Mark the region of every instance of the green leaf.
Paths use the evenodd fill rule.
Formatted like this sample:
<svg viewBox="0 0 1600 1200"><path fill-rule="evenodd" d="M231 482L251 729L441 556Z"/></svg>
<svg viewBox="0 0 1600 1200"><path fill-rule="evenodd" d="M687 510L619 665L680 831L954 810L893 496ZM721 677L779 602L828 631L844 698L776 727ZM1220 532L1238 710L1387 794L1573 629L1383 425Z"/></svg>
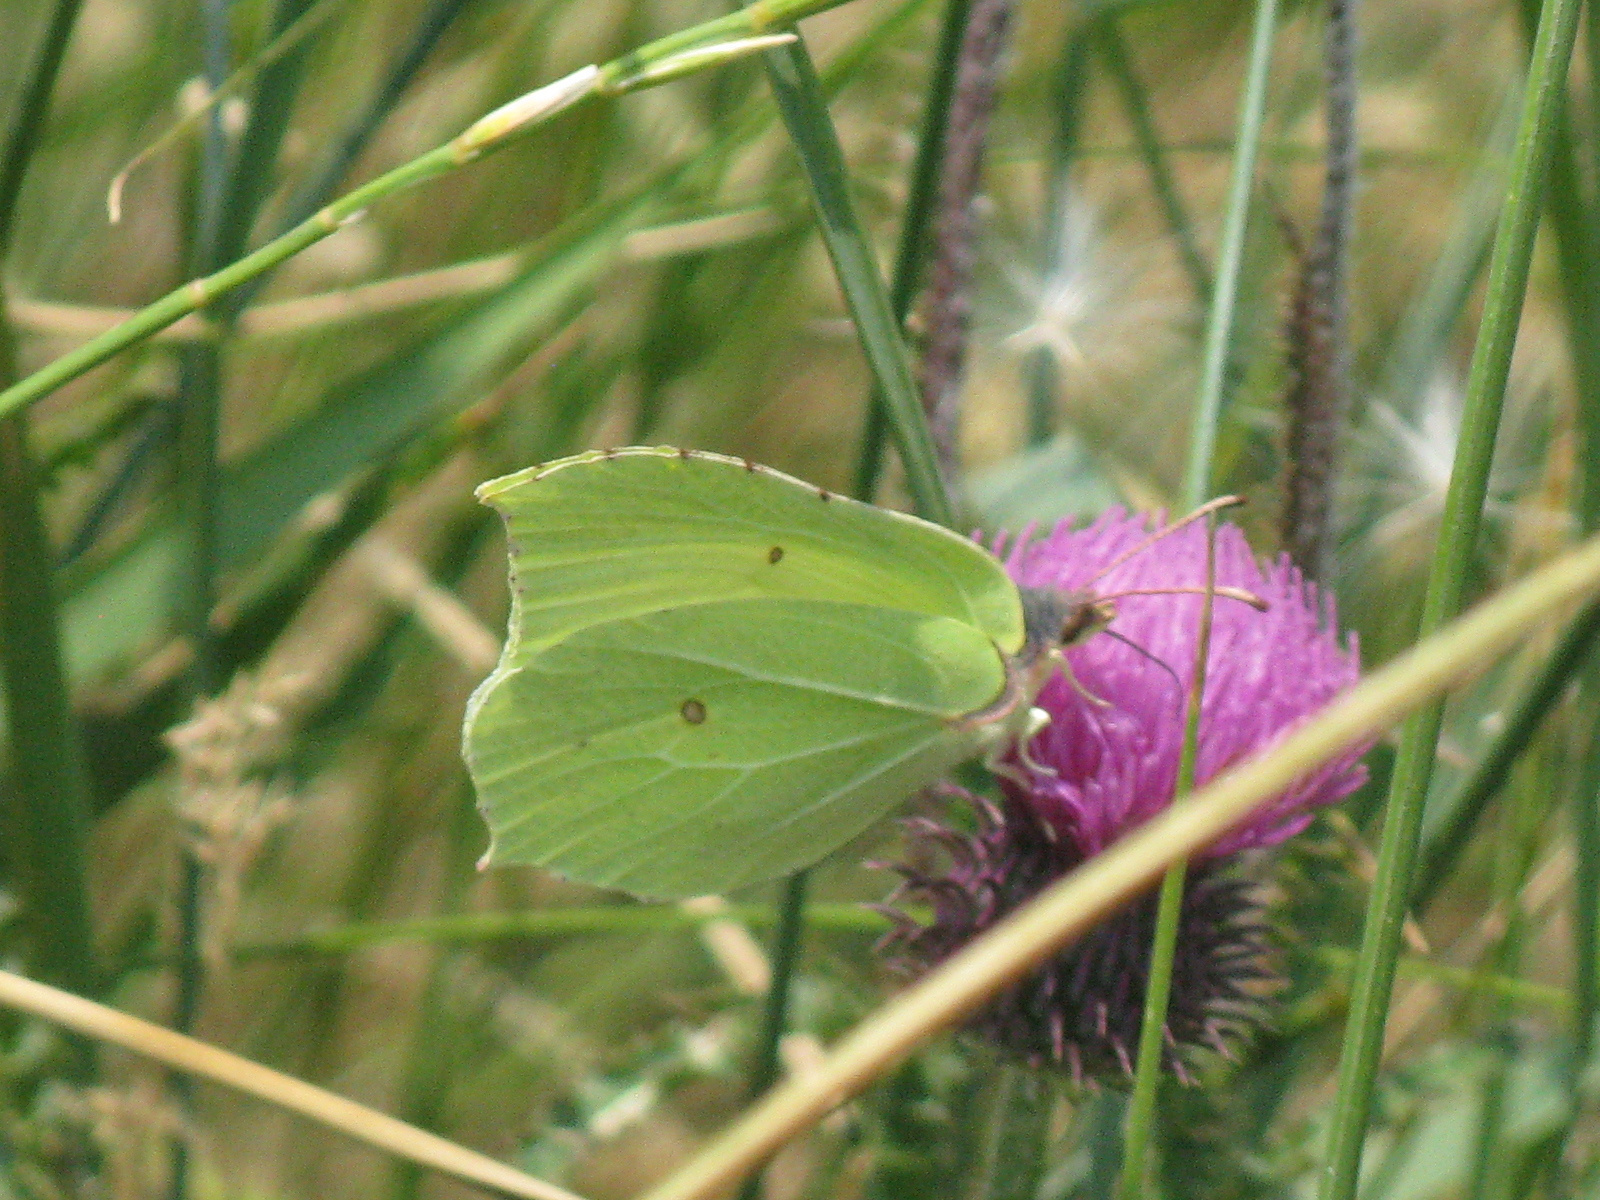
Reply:
<svg viewBox="0 0 1600 1200"><path fill-rule="evenodd" d="M235 566L253 556L311 498L382 455L420 425L479 397L506 364L524 355L579 310L625 236L645 212L646 204L638 198L611 207L600 220L588 222L536 259L504 289L476 305L423 343L409 347L355 382L282 435L225 471L221 525L221 556L224 566Z"/></svg>

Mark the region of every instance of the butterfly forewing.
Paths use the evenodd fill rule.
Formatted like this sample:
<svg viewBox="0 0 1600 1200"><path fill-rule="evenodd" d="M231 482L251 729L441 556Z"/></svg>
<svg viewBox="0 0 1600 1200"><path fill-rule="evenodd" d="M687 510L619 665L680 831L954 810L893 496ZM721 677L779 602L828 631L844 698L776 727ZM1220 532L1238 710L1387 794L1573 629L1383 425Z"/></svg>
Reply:
<svg viewBox="0 0 1600 1200"><path fill-rule="evenodd" d="M1007 655L1018 653L1023 637L1021 606L1015 588L998 562L969 540L921 520L839 497L764 467L720 456L661 448L633 448L574 456L486 483L478 493L505 515L516 599L509 655L533 654L586 626L673 607L736 598L825 599L952 618L980 630Z"/></svg>
<svg viewBox="0 0 1600 1200"><path fill-rule="evenodd" d="M1005 663L986 634L963 621L886 608L811 599L739 599L688 605L592 624L528 659L477 698L467 729L467 754L493 837L493 860L544 864L574 879L651 896L685 896L761 882L811 864L977 749L983 736L958 718L991 702L1005 687Z"/></svg>

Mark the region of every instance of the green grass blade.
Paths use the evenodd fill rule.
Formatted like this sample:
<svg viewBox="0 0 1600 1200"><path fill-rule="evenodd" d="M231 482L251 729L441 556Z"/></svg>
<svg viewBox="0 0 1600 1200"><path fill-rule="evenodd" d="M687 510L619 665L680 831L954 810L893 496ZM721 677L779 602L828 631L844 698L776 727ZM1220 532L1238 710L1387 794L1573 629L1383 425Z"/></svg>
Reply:
<svg viewBox="0 0 1600 1200"><path fill-rule="evenodd" d="M1573 505L1579 529L1588 533L1600 528L1600 355L1600 203L1585 193L1586 169L1569 111L1558 108L1549 184L1548 211L1555 236L1569 356L1576 390L1577 480ZM1574 1114L1585 1104L1580 1079L1594 1047L1595 1022L1600 1013L1600 745L1600 717L1594 716L1596 698L1600 698L1600 664L1592 661L1582 673L1578 721L1588 725L1571 783L1575 864L1573 899L1574 998L1572 1097ZM1600 45L1591 10L1587 43L1591 65ZM1600 86L1590 77L1590 116L1600 111ZM1521 4L1525 27L1531 30L1537 10L1526 0Z"/></svg>
<svg viewBox="0 0 1600 1200"><path fill-rule="evenodd" d="M921 404L907 352L871 244L858 219L849 191L846 165L809 54L800 41L765 52L769 80L779 110L801 162L812 193L822 232L875 384L882 395L916 510L924 517L949 526L955 513L939 470L932 435Z"/></svg>
<svg viewBox="0 0 1600 1200"><path fill-rule="evenodd" d="M473 305L430 337L411 345L353 381L342 382L310 416L226 470L218 556L225 566L239 565L258 552L307 500L391 449L412 430L475 397L500 368L527 352L581 308L627 233L646 218L655 194L654 189L621 198L558 232L507 287Z"/></svg>
<svg viewBox="0 0 1600 1200"><path fill-rule="evenodd" d="M1211 272L1200 248L1155 124L1148 96L1130 61L1121 29L1114 15L1105 19L1098 27L1100 50L1109 74L1121 97L1149 176L1153 194L1175 244L1179 259L1189 279L1197 301L1204 306L1209 299L1212 287Z"/></svg>
<svg viewBox="0 0 1600 1200"><path fill-rule="evenodd" d="M179 349L175 496L181 549L173 580L173 607L179 628L193 652L187 675L189 698L197 701L216 693L225 682L211 617L217 597L217 544L220 479L218 455L222 378L222 347L211 339ZM194 173L194 201L187 215L187 275L206 275L236 255L248 231L249 217L236 211L249 203L246 189L265 190L257 181L270 176L270 163L260 163L260 155L276 148L262 145L263 116L270 124L277 108L288 109L257 89L266 106L252 108L239 153L230 159L219 107L208 110ZM173 1023L180 1033L192 1033L199 1014L207 974L199 946L204 868L194 847L181 838L177 854L179 879L175 901L177 953ZM225 84L229 67L230 17L227 4L202 4L205 85L214 97ZM190 1189L189 1146L180 1138L170 1148L169 1200L184 1200ZM194 1118L192 1084L182 1075L174 1081L174 1101L186 1120ZM284 33L282 18L302 15L305 0L289 0L275 12L274 35ZM289 51L290 79L298 80L299 47Z"/></svg>
<svg viewBox="0 0 1600 1200"><path fill-rule="evenodd" d="M61 628L54 576L55 554L45 526L39 475L30 453L28 422L22 413L0 421L0 659L11 779L0 809L5 834L7 863L20 903L25 962L41 977L79 991L95 984L85 857L89 806L89 788L78 724L72 710L61 643ZM79 8L78 0L57 0L22 92L0 162L0 261L8 258L18 198L45 122L59 69ZM13 335L0 293L0 381L8 384L17 377ZM87 1073L87 1055L75 1052L71 1070Z"/></svg>
<svg viewBox="0 0 1600 1200"><path fill-rule="evenodd" d="M397 106L440 39L473 0L436 0L422 17L408 45L362 111L353 120L316 175L304 184L285 205L286 216L279 222L273 236L279 236L308 219L335 194L351 168ZM236 289L230 307L242 311L270 280L270 274L263 274Z"/></svg>
<svg viewBox="0 0 1600 1200"><path fill-rule="evenodd" d="M935 58L935 64L922 116L917 151L900 232L891 289L891 307L901 322L907 317L919 288L932 215L943 163L945 138L956 75L958 53L971 0L949 0L942 22ZM857 498L870 499L870 495L862 491Z"/></svg>
<svg viewBox="0 0 1600 1200"><path fill-rule="evenodd" d="M6 861L20 902L26 961L34 974L77 991L94 983L85 864L89 793L78 726L72 711L63 664L52 571L54 558L40 511L37 475L27 450L25 418L0 421L0 637L11 781L3 806Z"/></svg>
<svg viewBox="0 0 1600 1200"><path fill-rule="evenodd" d="M0 163L0 244L8 243L24 178L43 127L55 81L83 0L57 0L51 12L45 31L9 129Z"/></svg>
<svg viewBox="0 0 1600 1200"><path fill-rule="evenodd" d="M1566 692L1569 684L1591 658L1600 630L1600 606L1591 606L1566 627L1560 640L1521 695L1491 744L1453 795L1440 806L1439 820L1424 825L1418 864L1412 883L1410 904L1414 909L1426 908L1470 842L1482 816L1550 712Z"/></svg>
<svg viewBox="0 0 1600 1200"><path fill-rule="evenodd" d="M1566 1015L1571 1009L1570 996L1565 989L1539 982L1506 975L1493 970L1455 966L1419 956L1401 956L1397 966L1397 977L1404 979L1426 980L1469 996L1482 996L1539 1009L1559 1015ZM1357 960L1357 952L1342 946L1322 945L1307 948L1308 954L1331 971L1346 974L1353 970Z"/></svg>
<svg viewBox="0 0 1600 1200"><path fill-rule="evenodd" d="M963 1193L975 1200L1035 1200L1046 1172L1053 1110L1052 1076L1009 1062L990 1066L988 1109L975 1182Z"/></svg>
<svg viewBox="0 0 1600 1200"><path fill-rule="evenodd" d="M1485 304L1469 377L1462 425L1421 621L1421 634L1430 635L1460 610L1479 527L1502 404L1524 296L1548 167L1580 10L1578 0L1547 0L1541 12L1505 204L1492 251ZM1394 771L1347 1024L1321 1200L1353 1200L1421 824L1444 707L1436 701L1406 721Z"/></svg>
<svg viewBox="0 0 1600 1200"><path fill-rule="evenodd" d="M919 290L933 211L943 167L946 133L961 43L971 0L948 0L935 56L935 65L923 110L917 150L900 231L895 264L890 287L890 306L898 329L903 327ZM881 392L875 387L870 396L853 494L870 502L877 491L890 415Z"/></svg>
<svg viewBox="0 0 1600 1200"><path fill-rule="evenodd" d="M395 941L416 941L442 945L470 945L519 940L550 940L577 937L631 936L700 928L711 920L730 919L755 927L774 926L781 917L770 905L733 905L710 914L678 906L652 904L612 904L606 905L541 908L527 911L463 913L424 918L354 923L318 930L287 939L241 943L233 953L241 961L270 957L344 954ZM889 929L888 919L858 904L811 904L805 913L808 927L816 931L877 937Z"/></svg>
<svg viewBox="0 0 1600 1200"><path fill-rule="evenodd" d="M809 872L802 869L783 882L770 961L772 968L754 1062L749 1078L749 1096L754 1101L771 1089L781 1075L781 1045L788 1026L788 1016L807 918L806 897ZM747 1180L740 1194L740 1200L760 1200L763 1190L763 1179L758 1173Z"/></svg>
<svg viewBox="0 0 1600 1200"><path fill-rule="evenodd" d="M254 220L275 181L278 154L303 77L309 41L301 41L262 69L250 100L249 117L232 160L232 166L218 209L215 239L207 248L209 259L204 270L209 273L242 254ZM271 38L280 37L311 8L315 0L283 0L274 10Z"/></svg>
<svg viewBox="0 0 1600 1200"><path fill-rule="evenodd" d="M23 380L0 391L0 417L21 410L117 354L270 270L352 221L373 203L453 171L496 150L579 101L595 94L617 94L659 82L641 71L686 50L764 32L847 2L843 0L758 0L747 9L663 38L597 68L584 68L497 109L448 142L351 191L293 229L216 273L186 283L113 329L94 338ZM704 61L705 68L720 66L725 59L713 57Z"/></svg>
<svg viewBox="0 0 1600 1200"><path fill-rule="evenodd" d="M1386 354L1378 394L1403 413L1414 413L1441 362L1446 360L1450 342L1488 261L1505 184L1509 155L1515 136L1519 107L1510 96L1498 116L1466 186L1461 191L1445 242L1414 300L1407 307Z"/></svg>

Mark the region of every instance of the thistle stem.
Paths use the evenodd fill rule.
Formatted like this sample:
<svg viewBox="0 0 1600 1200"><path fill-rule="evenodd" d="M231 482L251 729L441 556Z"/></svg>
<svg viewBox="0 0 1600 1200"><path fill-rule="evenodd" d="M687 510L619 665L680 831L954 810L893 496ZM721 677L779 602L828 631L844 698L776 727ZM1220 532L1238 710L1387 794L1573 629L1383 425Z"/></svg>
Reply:
<svg viewBox="0 0 1600 1200"><path fill-rule="evenodd" d="M1012 17L1013 0L972 0L958 56L954 90L945 137L944 172L940 185L926 308L926 328L919 383L942 466L953 477L959 466L960 408L971 320L971 285L976 253L977 222L976 201L981 183L984 150L997 92L1000 61Z"/></svg>
<svg viewBox="0 0 1600 1200"><path fill-rule="evenodd" d="M1327 147L1323 204L1316 241L1304 266L1291 329L1291 346L1296 373L1288 398L1286 502L1283 517L1284 545L1308 579L1320 580L1326 572L1340 434L1348 406L1350 370L1348 292L1357 157L1354 0L1328 0L1325 50Z"/></svg>

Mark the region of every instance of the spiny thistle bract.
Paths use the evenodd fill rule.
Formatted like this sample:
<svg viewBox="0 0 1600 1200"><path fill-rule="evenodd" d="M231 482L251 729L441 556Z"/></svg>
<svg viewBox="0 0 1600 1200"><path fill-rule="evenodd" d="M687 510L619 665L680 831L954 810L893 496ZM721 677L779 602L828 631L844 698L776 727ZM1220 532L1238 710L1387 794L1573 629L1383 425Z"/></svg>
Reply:
<svg viewBox="0 0 1600 1200"><path fill-rule="evenodd" d="M1051 720L1000 778L1001 803L961 793L978 810L978 828L969 835L924 818L909 825L914 841L944 849L945 868L900 867L906 880L891 902L923 904L932 912L924 925L901 915L885 946L892 959L914 972L937 964L1051 883L1169 805L1176 784L1203 597L1165 594L1115 598L1114 637L1099 633L1065 651L1073 679L1057 674L1037 698ZM1225 524L1216 531L1216 583L1254 593L1269 605L1262 613L1231 597L1216 597L1197 752L1196 784L1264 750L1357 680L1357 645L1337 633L1333 605L1285 559L1262 569L1239 530ZM1270 802L1192 865L1185 890L1165 1040L1165 1063L1181 1079L1208 1053L1225 1054L1263 1018L1275 983L1265 889L1257 880L1256 853L1303 829L1314 809L1348 796L1366 776L1355 750L1309 775ZM1155 896L1149 892L1002 995L973 1021L974 1030L1026 1063L1062 1067L1078 1079L1128 1075L1138 1039L1154 924ZM1150 536L1147 520L1114 510L1080 531L1063 524L1038 542L1019 537L1006 557L1008 572L1025 588L1091 589L1099 596L1204 583L1207 530L1197 524L1176 531L1106 571L1106 567Z"/></svg>

